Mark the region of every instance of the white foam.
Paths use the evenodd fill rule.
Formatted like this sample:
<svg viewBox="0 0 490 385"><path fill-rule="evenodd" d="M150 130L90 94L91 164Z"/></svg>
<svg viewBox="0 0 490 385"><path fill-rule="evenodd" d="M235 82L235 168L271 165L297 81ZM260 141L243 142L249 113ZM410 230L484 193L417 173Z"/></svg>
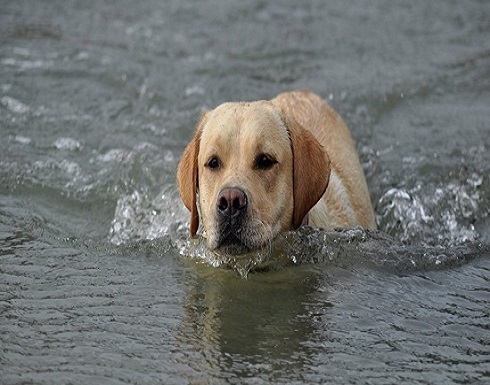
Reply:
<svg viewBox="0 0 490 385"><path fill-rule="evenodd" d="M377 220L383 230L394 236L402 241L411 243L420 242L425 245L436 245L445 244L451 246L459 245L469 241L474 241L478 240L478 234L470 220L478 213L480 197L478 188L481 184L482 178L477 175L472 175L467 182L462 184L450 183L444 186L417 186L409 190L401 188L393 188L387 191L378 202L377 209Z"/></svg>
<svg viewBox="0 0 490 385"><path fill-rule="evenodd" d="M72 138L66 137L59 137L53 144L54 147L61 150L68 150L72 151L79 150L83 147L81 143L81 142L78 141Z"/></svg>
<svg viewBox="0 0 490 385"><path fill-rule="evenodd" d="M22 136L18 135L17 134L14 138L15 141L21 144L26 145L30 144L32 141L33 140L29 137Z"/></svg>
<svg viewBox="0 0 490 385"><path fill-rule="evenodd" d="M4 96L0 99L0 103L9 110L14 113L18 114L22 114L26 113L30 110L29 106L22 102L18 100L8 96Z"/></svg>

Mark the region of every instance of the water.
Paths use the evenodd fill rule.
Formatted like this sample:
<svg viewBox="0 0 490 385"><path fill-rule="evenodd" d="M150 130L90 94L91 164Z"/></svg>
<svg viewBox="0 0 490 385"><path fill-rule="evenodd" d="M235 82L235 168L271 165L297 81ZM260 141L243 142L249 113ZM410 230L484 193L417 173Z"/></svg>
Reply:
<svg viewBox="0 0 490 385"><path fill-rule="evenodd" d="M485 1L410 1L299 2L151 1L140 2L120 1L2 1L0 13L0 384L132 383L137 384L286 384L341 383L482 384L490 382L490 106L490 4ZM344 116L356 139L381 231L368 234L359 229L329 232L307 228L283 235L268 271L249 272L255 265L210 257L200 241L189 241L186 234L188 214L178 199L175 182L176 164L202 110L225 101L270 98L280 91L308 87L328 100Z"/></svg>

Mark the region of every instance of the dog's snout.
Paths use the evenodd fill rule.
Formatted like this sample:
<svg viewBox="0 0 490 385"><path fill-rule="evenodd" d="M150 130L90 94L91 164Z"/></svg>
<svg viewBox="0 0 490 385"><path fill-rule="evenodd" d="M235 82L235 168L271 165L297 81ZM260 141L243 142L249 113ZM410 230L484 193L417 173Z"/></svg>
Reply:
<svg viewBox="0 0 490 385"><path fill-rule="evenodd" d="M218 194L217 207L219 212L224 215L229 216L234 216L246 210L247 204L247 198L245 193L241 189L237 188L225 188Z"/></svg>

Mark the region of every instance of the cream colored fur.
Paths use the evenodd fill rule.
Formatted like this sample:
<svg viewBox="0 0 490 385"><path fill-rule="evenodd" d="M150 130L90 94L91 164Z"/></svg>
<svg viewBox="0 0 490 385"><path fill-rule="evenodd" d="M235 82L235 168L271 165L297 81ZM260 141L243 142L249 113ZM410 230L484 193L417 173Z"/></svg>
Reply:
<svg viewBox="0 0 490 385"><path fill-rule="evenodd" d="M223 250L248 251L266 246L280 232L296 228L307 219L309 225L326 228L361 226L367 229L376 228L367 185L352 138L344 122L332 108L316 95L308 91L299 91L280 94L272 100L247 103L225 103L203 115L192 140L185 150L178 168L177 177L180 194L186 206L191 212L191 236L195 235L201 220L210 249L219 251L222 228L216 207L219 194L224 188L238 188L246 194L248 207L240 229L234 229L241 247ZM257 167L257 159L264 155L275 161L269 169ZM215 169L209 166L216 157L220 166Z"/></svg>

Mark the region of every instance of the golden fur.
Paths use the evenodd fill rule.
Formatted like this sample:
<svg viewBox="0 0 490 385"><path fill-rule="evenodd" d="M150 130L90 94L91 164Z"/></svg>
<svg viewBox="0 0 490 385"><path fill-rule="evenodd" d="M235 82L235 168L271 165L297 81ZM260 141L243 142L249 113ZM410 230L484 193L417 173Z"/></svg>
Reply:
<svg viewBox="0 0 490 385"><path fill-rule="evenodd" d="M186 148L178 167L177 178L180 195L186 207L191 211L190 230L191 237L197 233L200 218L209 249L227 253L238 254L263 247L280 232L297 228L305 221L310 225L329 229L359 225L367 229L375 229L374 216L365 179L352 138L345 124L338 114L316 95L308 91L282 93L270 101L225 103L202 115L193 138ZM217 208L226 189L233 191L231 200L240 195L240 212L223 216Z"/></svg>

